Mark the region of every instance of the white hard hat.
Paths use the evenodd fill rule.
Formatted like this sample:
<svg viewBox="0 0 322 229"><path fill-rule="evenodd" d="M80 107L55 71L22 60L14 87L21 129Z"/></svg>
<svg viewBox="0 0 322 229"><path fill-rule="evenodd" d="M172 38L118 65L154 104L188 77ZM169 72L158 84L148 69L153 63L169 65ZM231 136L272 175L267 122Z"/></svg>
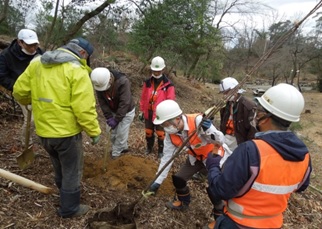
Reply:
<svg viewBox="0 0 322 229"><path fill-rule="evenodd" d="M235 88L239 83L238 82L235 78L231 77L226 77L228 78L225 78L221 81L219 86L220 92L224 92L231 89ZM240 94L241 94L245 92L247 90L241 89L240 89L236 92Z"/></svg>
<svg viewBox="0 0 322 229"><path fill-rule="evenodd" d="M285 83L281 83L268 89L261 97L256 98L260 105L273 115L290 122L298 122L300 119L300 115L304 108L305 101L302 94L293 86Z"/></svg>
<svg viewBox="0 0 322 229"><path fill-rule="evenodd" d="M96 67L91 73L91 80L94 86L95 90L99 91L103 91L107 90L110 85L109 86L110 78L110 72L107 68L101 67Z"/></svg>
<svg viewBox="0 0 322 229"><path fill-rule="evenodd" d="M235 88L238 84L238 82L235 78L231 77L226 77L228 78L225 78L221 81L219 86L220 92L223 92L228 90L231 89Z"/></svg>
<svg viewBox="0 0 322 229"><path fill-rule="evenodd" d="M166 67L165 62L163 58L159 56L155 57L152 59L150 67L152 71L161 71Z"/></svg>
<svg viewBox="0 0 322 229"><path fill-rule="evenodd" d="M37 33L32 30L28 29L21 29L18 34L18 38L19 40L23 40L25 43L29 45L30 44L35 44L35 43L39 44Z"/></svg>
<svg viewBox="0 0 322 229"><path fill-rule="evenodd" d="M155 125L159 125L178 116L182 114L182 111L179 106L178 103L173 100L165 100L156 106L156 117L153 121L153 122Z"/></svg>

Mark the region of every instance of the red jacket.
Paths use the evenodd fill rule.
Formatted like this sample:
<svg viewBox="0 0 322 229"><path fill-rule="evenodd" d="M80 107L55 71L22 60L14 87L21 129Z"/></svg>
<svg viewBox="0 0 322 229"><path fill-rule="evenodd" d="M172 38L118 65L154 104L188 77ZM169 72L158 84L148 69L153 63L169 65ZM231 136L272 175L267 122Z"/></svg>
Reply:
<svg viewBox="0 0 322 229"><path fill-rule="evenodd" d="M154 91L154 82L155 78L151 77L145 81L144 80L140 102L140 109L144 114L144 118L148 120L148 110L152 110L153 114L152 121L154 120L156 116L155 112L156 110L156 106L161 102L168 99L175 100L175 91L174 86L170 80L163 74L160 84L156 91Z"/></svg>

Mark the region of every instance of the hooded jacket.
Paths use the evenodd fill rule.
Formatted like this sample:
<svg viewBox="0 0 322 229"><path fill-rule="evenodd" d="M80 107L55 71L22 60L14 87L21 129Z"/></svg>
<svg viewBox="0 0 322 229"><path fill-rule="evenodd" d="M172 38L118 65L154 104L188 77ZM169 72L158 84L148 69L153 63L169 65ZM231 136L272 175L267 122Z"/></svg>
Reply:
<svg viewBox="0 0 322 229"><path fill-rule="evenodd" d="M32 103L34 117L37 135L47 138L59 138L73 136L79 133L83 130L91 137L98 136L101 132L97 119L97 112L96 112L94 91L90 79L89 74L91 70L87 65L85 59L80 59L79 55L64 48L60 48L56 50L46 52L43 56L39 56L32 60L24 73L19 77L14 86L13 95L17 101L24 105Z"/></svg>
<svg viewBox="0 0 322 229"><path fill-rule="evenodd" d="M21 47L18 43L17 39L16 39L11 42L10 46L3 50L0 55L0 84L8 90L11 91L13 90L13 86L18 77L22 74L29 64L32 59L37 55L43 53L41 49L37 48L36 54L32 55L28 55L23 52L22 53Z"/></svg>
<svg viewBox="0 0 322 229"><path fill-rule="evenodd" d="M248 141L241 144L235 149L233 154L226 161L222 170L222 172L219 167L213 167L208 170L208 181L211 192L214 198L219 199L228 200L235 198L242 198L251 188L259 173L261 163L258 149L253 141ZM255 135L255 139L261 139L269 145L287 162L301 162L305 163L305 159L308 153L308 150L304 143L293 133L289 131L269 131L267 132L260 132ZM303 191L309 186L310 176L308 175L302 185L298 187L297 192ZM258 202L258 206L252 206L255 208L265 208L261 202ZM311 160L308 165L309 173L312 171Z"/></svg>

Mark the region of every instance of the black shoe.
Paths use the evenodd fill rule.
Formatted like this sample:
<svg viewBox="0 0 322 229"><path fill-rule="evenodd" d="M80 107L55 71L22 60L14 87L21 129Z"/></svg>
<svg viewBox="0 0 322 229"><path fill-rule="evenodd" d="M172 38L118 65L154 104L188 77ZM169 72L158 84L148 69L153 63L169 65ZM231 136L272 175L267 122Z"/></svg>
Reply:
<svg viewBox="0 0 322 229"><path fill-rule="evenodd" d="M181 201L177 200L173 200L175 201L170 202L172 201L165 203L167 204L165 204L167 208L174 210L182 211L186 211L187 210L189 206L185 204Z"/></svg>
<svg viewBox="0 0 322 229"><path fill-rule="evenodd" d="M121 154L125 154L131 151L129 150L131 149L125 149L121 151Z"/></svg>
<svg viewBox="0 0 322 229"><path fill-rule="evenodd" d="M88 205L82 205L82 203L79 207L79 209L76 213L71 216L72 218L81 216L86 214L89 210L90 209Z"/></svg>
<svg viewBox="0 0 322 229"><path fill-rule="evenodd" d="M146 149L145 154L146 155L150 154L152 151L152 149L148 149L150 148Z"/></svg>
<svg viewBox="0 0 322 229"><path fill-rule="evenodd" d="M89 206L87 205L81 205L83 204L79 205L79 210L75 213L71 215L66 216L62 216L59 209L57 209L57 213L60 217L65 218L70 218L79 217L86 214L89 210Z"/></svg>

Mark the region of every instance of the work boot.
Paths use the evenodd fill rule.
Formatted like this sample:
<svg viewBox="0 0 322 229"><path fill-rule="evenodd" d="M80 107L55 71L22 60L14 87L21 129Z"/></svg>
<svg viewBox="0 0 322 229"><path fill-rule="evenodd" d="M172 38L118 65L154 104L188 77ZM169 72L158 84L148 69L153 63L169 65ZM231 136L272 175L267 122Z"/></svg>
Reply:
<svg viewBox="0 0 322 229"><path fill-rule="evenodd" d="M147 144L147 148L145 152L145 155L147 155L151 153L153 148L154 142L154 137L148 137L146 138Z"/></svg>
<svg viewBox="0 0 322 229"><path fill-rule="evenodd" d="M204 226L202 229L214 229L216 221L212 221L212 222Z"/></svg>
<svg viewBox="0 0 322 229"><path fill-rule="evenodd" d="M147 148L145 152L145 155L147 155L151 153L152 152L152 148Z"/></svg>
<svg viewBox="0 0 322 229"><path fill-rule="evenodd" d="M189 206L183 203L185 202L178 200L173 200L172 202L170 201L166 203L166 207L170 209L176 210L183 211L187 210Z"/></svg>
<svg viewBox="0 0 322 229"><path fill-rule="evenodd" d="M170 209L176 210L183 211L187 210L190 203L191 196L190 195L189 189L186 187L182 189L177 189L176 191L177 199L176 196L172 202L168 202L166 203L166 207L168 207Z"/></svg>
<svg viewBox="0 0 322 229"><path fill-rule="evenodd" d="M80 204L79 209L76 213L71 216L72 218L81 216L85 214L89 211L89 207L88 205L84 205Z"/></svg>
<svg viewBox="0 0 322 229"><path fill-rule="evenodd" d="M163 151L164 145L163 144L163 140L158 140L158 158L162 158L163 156Z"/></svg>

